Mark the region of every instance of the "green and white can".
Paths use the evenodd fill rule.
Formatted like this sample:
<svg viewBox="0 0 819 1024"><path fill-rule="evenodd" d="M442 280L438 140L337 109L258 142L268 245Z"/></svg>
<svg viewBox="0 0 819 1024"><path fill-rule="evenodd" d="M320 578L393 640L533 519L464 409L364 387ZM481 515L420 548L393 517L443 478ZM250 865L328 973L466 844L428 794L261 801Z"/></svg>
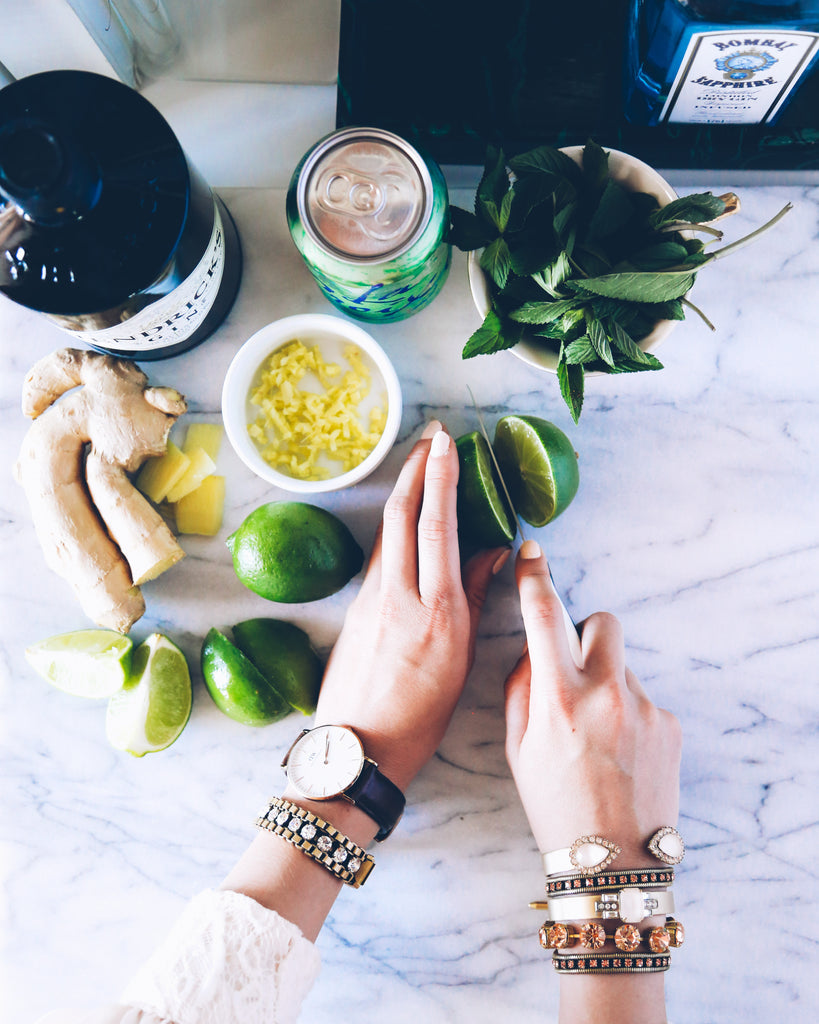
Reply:
<svg viewBox="0 0 819 1024"><path fill-rule="evenodd" d="M451 247L444 239L449 220L447 187L439 167L400 137L383 129L357 128L342 129L320 140L302 159L292 175L287 197L288 224L294 242L323 293L338 309L357 319L379 324L403 320L427 306L441 289L450 267Z"/></svg>

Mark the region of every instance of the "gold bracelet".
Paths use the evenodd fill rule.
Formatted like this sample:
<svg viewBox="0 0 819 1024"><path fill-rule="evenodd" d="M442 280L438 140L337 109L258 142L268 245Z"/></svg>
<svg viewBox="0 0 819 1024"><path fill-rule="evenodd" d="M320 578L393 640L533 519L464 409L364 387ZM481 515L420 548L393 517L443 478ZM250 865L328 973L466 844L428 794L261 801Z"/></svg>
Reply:
<svg viewBox="0 0 819 1024"><path fill-rule="evenodd" d="M375 865L374 858L331 825L314 814L286 799L277 797L272 799L260 814L255 823L259 827L280 836L325 868L346 884L356 888L362 886Z"/></svg>

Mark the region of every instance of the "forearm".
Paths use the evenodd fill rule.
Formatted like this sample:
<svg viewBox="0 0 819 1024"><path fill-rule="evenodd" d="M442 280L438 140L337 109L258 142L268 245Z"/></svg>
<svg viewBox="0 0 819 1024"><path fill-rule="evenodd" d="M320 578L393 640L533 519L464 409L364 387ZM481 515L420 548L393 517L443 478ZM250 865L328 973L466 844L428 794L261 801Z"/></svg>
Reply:
<svg viewBox="0 0 819 1024"><path fill-rule="evenodd" d="M608 1024L666 1024L667 1019L665 1005L664 974L659 973L643 975L580 975L560 979L560 997L559 1024L599 1024L604 1021Z"/></svg>

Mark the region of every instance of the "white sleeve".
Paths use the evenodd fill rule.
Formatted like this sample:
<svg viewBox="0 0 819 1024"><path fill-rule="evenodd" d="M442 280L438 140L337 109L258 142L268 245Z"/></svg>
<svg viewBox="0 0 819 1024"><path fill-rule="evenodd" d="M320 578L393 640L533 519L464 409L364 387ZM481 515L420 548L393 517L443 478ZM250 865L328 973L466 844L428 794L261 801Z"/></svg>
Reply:
<svg viewBox="0 0 819 1024"><path fill-rule="evenodd" d="M91 1014L50 1013L40 1024L294 1024L303 1001L318 975L321 960L315 947L294 924L239 892L206 890L189 903L166 938L128 984L117 1007L112 1006Z"/></svg>

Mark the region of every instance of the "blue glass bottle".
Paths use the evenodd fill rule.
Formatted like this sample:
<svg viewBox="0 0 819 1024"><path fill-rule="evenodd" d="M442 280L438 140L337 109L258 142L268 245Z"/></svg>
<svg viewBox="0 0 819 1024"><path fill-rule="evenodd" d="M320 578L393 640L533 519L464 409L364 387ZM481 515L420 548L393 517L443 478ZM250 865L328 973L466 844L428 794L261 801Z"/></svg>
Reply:
<svg viewBox="0 0 819 1024"><path fill-rule="evenodd" d="M773 124L817 67L819 54L819 0L632 0L628 29L624 110L626 118L634 124L652 126L663 123L725 125Z"/></svg>

